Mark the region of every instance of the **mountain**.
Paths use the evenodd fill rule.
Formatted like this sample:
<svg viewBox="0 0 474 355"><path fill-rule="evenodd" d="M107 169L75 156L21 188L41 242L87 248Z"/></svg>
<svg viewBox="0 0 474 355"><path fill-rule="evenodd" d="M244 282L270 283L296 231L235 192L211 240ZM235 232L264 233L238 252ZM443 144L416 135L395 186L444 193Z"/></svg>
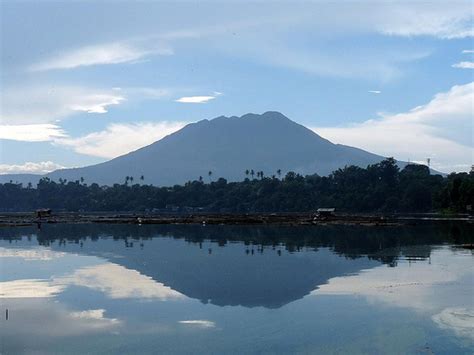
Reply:
<svg viewBox="0 0 474 355"><path fill-rule="evenodd" d="M327 175L336 169L349 165L365 166L381 161L383 157L356 148L338 144L334 144L318 135L309 129L289 119L279 112L267 112L261 115L255 114L247 114L241 117L227 117L223 116L190 124L178 131L150 145L100 164L79 168L57 170L46 175L56 181L60 178L74 181L83 177L87 183L95 182L103 184L123 183L126 176L133 176L135 182L139 182L139 176L144 175L144 183L164 186L178 184L197 179L201 176L205 179L223 177L230 181L242 180L246 169L264 172L266 176L275 174L279 168L283 174L289 171L307 174ZM0 182L5 182L11 180L26 183L33 180L28 175L25 180L16 174L14 179L7 175L2 175ZM212 171L212 177L208 176L208 171Z"/></svg>

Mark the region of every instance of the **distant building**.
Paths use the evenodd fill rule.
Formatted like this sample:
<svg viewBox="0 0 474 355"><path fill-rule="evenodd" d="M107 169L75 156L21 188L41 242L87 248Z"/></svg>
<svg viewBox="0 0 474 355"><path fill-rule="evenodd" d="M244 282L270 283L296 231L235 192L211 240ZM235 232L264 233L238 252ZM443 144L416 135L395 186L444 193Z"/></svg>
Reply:
<svg viewBox="0 0 474 355"><path fill-rule="evenodd" d="M38 218L47 217L51 216L52 212L52 210L50 209L39 209L35 211L37 219Z"/></svg>
<svg viewBox="0 0 474 355"><path fill-rule="evenodd" d="M334 216L335 212L335 208L318 208L317 211L317 217L327 217Z"/></svg>

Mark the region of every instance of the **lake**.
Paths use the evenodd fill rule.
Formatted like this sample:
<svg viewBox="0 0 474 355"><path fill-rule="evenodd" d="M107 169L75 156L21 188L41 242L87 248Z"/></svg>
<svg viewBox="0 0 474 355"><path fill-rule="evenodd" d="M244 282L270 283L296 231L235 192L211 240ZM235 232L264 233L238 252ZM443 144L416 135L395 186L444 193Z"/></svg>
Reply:
<svg viewBox="0 0 474 355"><path fill-rule="evenodd" d="M447 224L404 227L287 227L160 225L48 225L37 227L0 228L0 267L1 337L0 354L56 353L73 354L98 353L132 354L145 353L236 353L325 353L368 353L472 354L474 347L474 257L472 251L460 248L460 244L472 241L473 227Z"/></svg>

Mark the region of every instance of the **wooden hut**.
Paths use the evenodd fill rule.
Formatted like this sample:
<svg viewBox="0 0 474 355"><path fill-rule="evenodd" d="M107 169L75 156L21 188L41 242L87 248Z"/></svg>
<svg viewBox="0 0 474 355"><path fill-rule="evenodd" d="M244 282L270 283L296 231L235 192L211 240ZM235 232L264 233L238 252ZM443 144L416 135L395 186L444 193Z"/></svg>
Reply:
<svg viewBox="0 0 474 355"><path fill-rule="evenodd" d="M36 210L36 216L37 218L50 217L52 213L52 211L53 210L44 208L45 209L40 209Z"/></svg>
<svg viewBox="0 0 474 355"><path fill-rule="evenodd" d="M326 217L330 217L334 216L335 212L335 208L318 208L317 211L317 217L326 218Z"/></svg>

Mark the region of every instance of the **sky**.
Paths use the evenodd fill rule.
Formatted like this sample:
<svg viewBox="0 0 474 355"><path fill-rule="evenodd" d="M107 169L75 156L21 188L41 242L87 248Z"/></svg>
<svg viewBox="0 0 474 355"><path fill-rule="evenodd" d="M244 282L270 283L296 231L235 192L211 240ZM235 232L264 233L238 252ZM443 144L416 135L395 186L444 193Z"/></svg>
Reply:
<svg viewBox="0 0 474 355"><path fill-rule="evenodd" d="M179 129L188 123L220 116L238 116L251 112L279 111L335 143L342 143L401 160L424 163L429 157L433 168L441 172L469 171L473 163L474 61L473 1L304 1L225 1L160 2L154 1L4 1L0 3L0 57L0 173L44 173L63 167L78 167L102 162L149 144Z"/></svg>

